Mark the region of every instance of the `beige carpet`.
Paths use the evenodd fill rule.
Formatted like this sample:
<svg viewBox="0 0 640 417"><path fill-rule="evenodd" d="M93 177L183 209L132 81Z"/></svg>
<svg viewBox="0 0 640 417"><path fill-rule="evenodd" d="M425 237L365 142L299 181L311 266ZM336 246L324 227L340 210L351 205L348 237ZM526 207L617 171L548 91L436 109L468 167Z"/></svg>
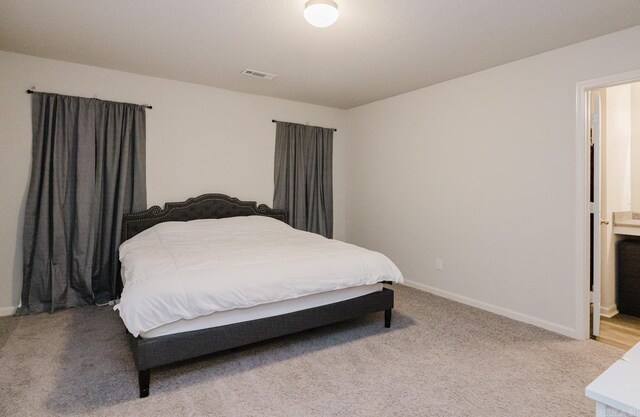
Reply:
<svg viewBox="0 0 640 417"><path fill-rule="evenodd" d="M622 355L622 350L594 341L579 342L536 328L406 287L396 286L396 306L392 328L384 329L382 313L358 320L314 330L176 366L165 367L152 372L151 397L138 400L137 378L124 329L116 313L107 308L84 308L34 316L3 318L0 324L0 416L36 416L55 415L152 416L457 416L594 416L594 404L584 397L584 386Z"/></svg>

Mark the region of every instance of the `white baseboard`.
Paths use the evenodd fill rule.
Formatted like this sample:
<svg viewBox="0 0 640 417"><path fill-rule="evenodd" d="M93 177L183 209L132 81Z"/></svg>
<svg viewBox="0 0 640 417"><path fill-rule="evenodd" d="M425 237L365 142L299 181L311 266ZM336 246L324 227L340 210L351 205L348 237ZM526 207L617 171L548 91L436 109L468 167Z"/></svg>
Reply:
<svg viewBox="0 0 640 417"><path fill-rule="evenodd" d="M600 308L600 315L607 318L611 318L619 313L618 308L617 310L617 305L613 304L613 305L608 307L602 306Z"/></svg>
<svg viewBox="0 0 640 417"><path fill-rule="evenodd" d="M10 316L16 313L17 307L13 307L9 306L10 307L0 307L0 317L3 316Z"/></svg>
<svg viewBox="0 0 640 417"><path fill-rule="evenodd" d="M564 326L541 319L511 310L468 297L433 287L428 285L405 279L404 285L464 304L475 307L503 316L552 331L575 339L579 339L578 334L575 329Z"/></svg>

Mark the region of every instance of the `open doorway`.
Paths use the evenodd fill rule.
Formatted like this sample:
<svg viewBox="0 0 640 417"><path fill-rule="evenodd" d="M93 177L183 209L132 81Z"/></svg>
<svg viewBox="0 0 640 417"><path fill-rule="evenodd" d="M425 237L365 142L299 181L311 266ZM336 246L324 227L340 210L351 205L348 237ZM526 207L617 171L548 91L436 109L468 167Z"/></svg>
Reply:
<svg viewBox="0 0 640 417"><path fill-rule="evenodd" d="M589 203L589 244L590 336L595 339L627 350L640 341L640 81L588 89L586 97L589 157L588 191Z"/></svg>

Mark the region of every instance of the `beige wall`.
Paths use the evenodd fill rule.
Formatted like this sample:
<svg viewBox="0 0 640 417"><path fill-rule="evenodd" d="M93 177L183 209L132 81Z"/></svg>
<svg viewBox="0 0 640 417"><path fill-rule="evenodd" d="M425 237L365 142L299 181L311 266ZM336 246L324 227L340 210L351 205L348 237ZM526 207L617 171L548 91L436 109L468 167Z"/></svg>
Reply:
<svg viewBox="0 0 640 417"><path fill-rule="evenodd" d="M103 99L152 104L154 109L147 111L147 181L149 205L161 204L167 201L178 201L207 192L221 192L271 205L273 188L273 163L275 128L272 119L307 123L336 128L334 156L335 237L345 239L346 183L346 150L345 111L336 109L228 91L220 89L10 53L0 51L0 239L0 314L10 314L18 304L21 285L21 239L22 213L29 174L31 145L30 97L24 91L34 85L40 90L83 96L97 96Z"/></svg>
<svg viewBox="0 0 640 417"><path fill-rule="evenodd" d="M578 277L576 214L577 210L576 88L577 82L640 69L640 26L532 57L350 110L348 114L349 134L349 168L347 220L349 241L383 252L394 259L411 285L565 334L579 338L576 285ZM444 271L435 270L435 258L444 259Z"/></svg>
<svg viewBox="0 0 640 417"><path fill-rule="evenodd" d="M601 311L603 315L610 316L617 313L615 268L616 248L617 242L623 237L613 234L613 212L628 211L640 212L640 83L631 83L600 90L606 98L603 108L602 154L602 218L609 219L609 225L602 227L602 272Z"/></svg>
<svg viewBox="0 0 640 417"><path fill-rule="evenodd" d="M631 205L633 211L640 212L640 81L630 85L630 150L631 154L630 157L631 193Z"/></svg>
<svg viewBox="0 0 640 417"><path fill-rule="evenodd" d="M631 210L631 130L630 118L631 88L628 84L600 90L603 97L602 115L601 170L602 174L601 181L601 218L609 220L609 225L601 227L602 236L601 277L601 310L603 314L610 315L616 311L615 300L615 249L617 241L617 235L613 234L613 212Z"/></svg>

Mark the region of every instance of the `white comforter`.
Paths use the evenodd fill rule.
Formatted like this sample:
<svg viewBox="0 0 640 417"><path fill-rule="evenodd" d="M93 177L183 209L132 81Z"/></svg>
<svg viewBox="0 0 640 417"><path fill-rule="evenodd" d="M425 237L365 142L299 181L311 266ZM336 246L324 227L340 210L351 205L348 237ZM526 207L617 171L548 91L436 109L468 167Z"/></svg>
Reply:
<svg viewBox="0 0 640 417"><path fill-rule="evenodd" d="M397 267L384 255L349 244L292 228L284 223L268 217L252 216L221 219L162 223L144 231L121 245L119 251L123 269L124 287L120 302L116 307L126 327L134 336L162 325L182 319L189 319L219 311L248 307L334 290L386 281L403 282L403 278Z"/></svg>

